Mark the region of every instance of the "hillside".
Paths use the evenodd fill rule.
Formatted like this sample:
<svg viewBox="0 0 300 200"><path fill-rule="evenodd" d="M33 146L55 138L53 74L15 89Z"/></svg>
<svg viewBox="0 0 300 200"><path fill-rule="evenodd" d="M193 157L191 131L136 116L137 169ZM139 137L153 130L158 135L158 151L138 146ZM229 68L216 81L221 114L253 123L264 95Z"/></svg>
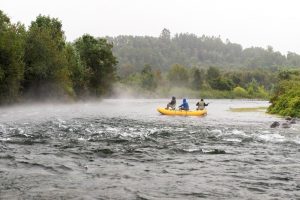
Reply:
<svg viewBox="0 0 300 200"><path fill-rule="evenodd" d="M259 47L244 48L239 44L233 43L228 40L224 42L218 37L204 35L200 37L193 34L185 33L176 34L172 38L170 31L166 29L164 29L159 37L141 36L127 36L107 37L108 40L112 42L114 46L113 51L119 62L119 72L121 76L129 71L141 70L145 64L149 64L155 69L159 69L163 71L168 70L171 65L175 63L189 67L194 66L203 66L201 67L215 66L225 68L237 67L256 68L275 68L284 66L293 67L300 67L300 55L290 52L286 55L274 50L270 45L266 49Z"/></svg>

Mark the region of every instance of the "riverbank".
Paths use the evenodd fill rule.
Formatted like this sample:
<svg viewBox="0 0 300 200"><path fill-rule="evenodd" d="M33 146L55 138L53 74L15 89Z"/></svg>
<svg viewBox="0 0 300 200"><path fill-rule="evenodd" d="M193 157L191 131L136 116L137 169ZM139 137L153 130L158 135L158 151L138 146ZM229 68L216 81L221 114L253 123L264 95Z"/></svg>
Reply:
<svg viewBox="0 0 300 200"><path fill-rule="evenodd" d="M265 91L258 91L254 93L249 93L245 90L239 87L229 91L215 90L211 89L207 89L193 90L189 88L185 87L160 87L153 91L146 90L139 87L132 87L119 83L114 85L112 93L112 97L121 98L169 98L173 96L180 98L193 98L197 99L201 98L208 99L258 99L265 100L269 99L269 94Z"/></svg>
<svg viewBox="0 0 300 200"><path fill-rule="evenodd" d="M300 71L298 70L291 70L289 71L283 71L279 76L281 80L276 86L276 90L270 101L271 102L271 106L269 107L268 112L272 114L278 114L282 116L300 117Z"/></svg>

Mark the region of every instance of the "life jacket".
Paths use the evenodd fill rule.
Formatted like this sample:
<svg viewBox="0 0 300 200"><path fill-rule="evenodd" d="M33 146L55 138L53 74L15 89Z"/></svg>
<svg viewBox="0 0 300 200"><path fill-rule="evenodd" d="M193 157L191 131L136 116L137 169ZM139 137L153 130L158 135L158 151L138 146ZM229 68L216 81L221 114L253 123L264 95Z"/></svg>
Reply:
<svg viewBox="0 0 300 200"><path fill-rule="evenodd" d="M201 101L197 103L198 107L198 110L203 110L205 108L205 104L204 101Z"/></svg>

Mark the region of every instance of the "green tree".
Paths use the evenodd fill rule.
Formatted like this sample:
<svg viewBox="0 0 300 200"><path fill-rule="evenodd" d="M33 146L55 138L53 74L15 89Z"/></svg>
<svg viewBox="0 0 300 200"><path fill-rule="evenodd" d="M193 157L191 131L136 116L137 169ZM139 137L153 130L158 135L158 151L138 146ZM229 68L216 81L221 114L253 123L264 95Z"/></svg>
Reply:
<svg viewBox="0 0 300 200"><path fill-rule="evenodd" d="M165 72L172 63L177 63L186 66L200 65L203 66L217 66L226 69L234 67L244 67L248 69L259 68L275 69L279 67L287 65L287 66L300 67L300 55L289 52L287 56L283 55L269 46L266 48L254 47L243 49L241 45L232 43L227 39L225 43L220 37L208 36L198 36L194 34L182 33L176 34L172 38L169 30L164 29L158 37L140 36L125 36L123 35L108 39L114 43L114 53L118 58L120 66L127 65L131 65L138 70L142 70L143 66L147 63Z"/></svg>
<svg viewBox="0 0 300 200"><path fill-rule="evenodd" d="M25 61L26 65L25 76L25 91L29 94L33 94L35 98L39 98L41 99L55 97L64 97L73 96L74 94L71 81L69 75L68 62L65 53L65 38L61 22L57 19L39 15L29 28L25 49Z"/></svg>
<svg viewBox="0 0 300 200"><path fill-rule="evenodd" d="M229 79L225 77L220 77L216 79L210 83L210 85L213 89L222 90L232 90L234 86L234 85L231 79Z"/></svg>
<svg viewBox="0 0 300 200"><path fill-rule="evenodd" d="M155 78L155 75L150 65L145 65L145 66L142 71L141 74L141 85L143 89L144 87L144 89L152 91L156 89L157 85Z"/></svg>
<svg viewBox="0 0 300 200"><path fill-rule="evenodd" d="M172 65L168 73L168 79L172 85L173 86L186 86L188 82L188 73L187 69L183 66L178 64L173 64L175 65Z"/></svg>
<svg viewBox="0 0 300 200"><path fill-rule="evenodd" d="M205 75L205 71L204 70L200 70L197 68L195 68L191 70L192 72L192 78L191 85L193 89L198 90L202 87L204 80Z"/></svg>
<svg viewBox="0 0 300 200"><path fill-rule="evenodd" d="M95 38L87 34L76 40L75 45L80 55L82 61L85 67L86 77L88 77L88 86L90 94L94 96L100 96L108 93L112 85L116 79L116 67L117 61L115 56L113 55L112 50L113 45L107 42L107 40L102 38Z"/></svg>
<svg viewBox="0 0 300 200"><path fill-rule="evenodd" d="M165 41L170 41L171 37L171 33L168 29L164 28L161 33L160 35L160 39L164 40Z"/></svg>
<svg viewBox="0 0 300 200"><path fill-rule="evenodd" d="M262 85L258 87L258 92L257 97L260 98L267 99L269 96L269 94L265 89L263 85Z"/></svg>
<svg viewBox="0 0 300 200"><path fill-rule="evenodd" d="M216 85L216 83L220 77L221 76L220 73L219 69L216 67L209 67L209 69L207 71L206 75L206 79L210 86L215 89L217 88Z"/></svg>
<svg viewBox="0 0 300 200"><path fill-rule="evenodd" d="M251 95L253 95L258 92L259 85L258 84L256 80L256 79L253 78L249 84L248 83L247 92Z"/></svg>
<svg viewBox="0 0 300 200"><path fill-rule="evenodd" d="M300 80L294 79L290 80L283 80L279 82L276 86L275 92L271 99L270 100L271 104L269 108L268 107L268 112L274 114L279 114L285 116L300 117Z"/></svg>
<svg viewBox="0 0 300 200"><path fill-rule="evenodd" d="M236 84L236 86L241 84L242 80L242 73L235 72L233 73L228 75L228 76L233 82L235 86Z"/></svg>
<svg viewBox="0 0 300 200"><path fill-rule="evenodd" d="M24 76L24 64L23 60L24 54L25 29L23 25L19 23L15 24L11 24L9 19L0 9L0 103L11 103L16 102L20 98L21 86L21 82Z"/></svg>
<svg viewBox="0 0 300 200"><path fill-rule="evenodd" d="M85 71L86 69L82 63L80 56L74 45L73 45L69 43L66 46L65 50L65 54L67 59L69 73L75 93L77 96L78 97L82 97L86 95L87 95L87 78L86 76L87 72Z"/></svg>

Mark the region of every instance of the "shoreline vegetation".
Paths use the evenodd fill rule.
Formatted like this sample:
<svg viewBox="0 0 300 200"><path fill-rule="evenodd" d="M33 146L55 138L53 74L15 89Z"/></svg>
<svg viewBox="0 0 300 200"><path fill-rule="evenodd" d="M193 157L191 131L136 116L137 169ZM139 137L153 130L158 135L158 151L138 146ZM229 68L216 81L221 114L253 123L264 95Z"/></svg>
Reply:
<svg viewBox="0 0 300 200"><path fill-rule="evenodd" d="M267 48L253 47L243 49L241 45L228 41L223 41L218 37L203 36L199 37L193 34L185 33L175 34L172 38L169 29L163 29L159 37L141 36L123 36L99 38L86 34L71 42L66 41L62 23L59 19L41 15L37 16L30 26L26 27L21 23L12 23L7 15L0 10L0 105L9 105L17 103L32 101L42 102L51 100L68 102L110 97L128 96L152 98L170 98L171 96L192 98L239 99L271 99L272 104L268 109L268 113L293 116L300 116L300 100L299 81L300 55L289 51L287 55L283 55L269 46Z"/></svg>
<svg viewBox="0 0 300 200"><path fill-rule="evenodd" d="M172 96L176 96L178 98L184 98L184 97L196 99L204 98L205 99L249 99L268 100L269 96L268 92L264 91L261 93L257 93L254 95L250 95L246 90L242 89L242 93L239 92L239 88L235 90L225 91L215 90L211 89L201 90L194 90L187 87L162 87L154 91L146 91L140 87L129 87L126 85L121 83L117 83L114 87L113 93L112 97L121 98L125 97L133 98L131 97L138 98L164 98L168 99Z"/></svg>
<svg viewBox="0 0 300 200"><path fill-rule="evenodd" d="M300 70L287 70L289 71L284 71L279 74L279 78L280 80L277 85L275 89L274 93L270 100L271 104L271 105L268 109L268 113L273 114L278 114L282 116L300 117Z"/></svg>

